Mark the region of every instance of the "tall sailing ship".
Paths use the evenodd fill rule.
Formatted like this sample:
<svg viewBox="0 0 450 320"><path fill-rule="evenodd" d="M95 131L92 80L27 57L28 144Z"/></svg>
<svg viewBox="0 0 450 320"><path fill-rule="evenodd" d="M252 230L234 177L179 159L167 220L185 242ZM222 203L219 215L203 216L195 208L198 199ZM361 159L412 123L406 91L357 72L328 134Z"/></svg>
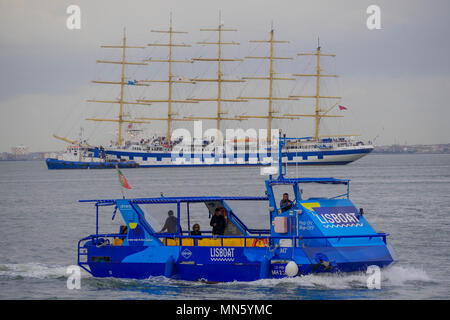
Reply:
<svg viewBox="0 0 450 320"><path fill-rule="evenodd" d="M322 78L338 76L321 73L321 57L335 57L335 55L322 53L320 44L313 53L299 53L298 56L315 56L315 73L307 74L292 74L292 77L285 77L275 72L275 62L293 58L274 56L274 45L290 42L275 39L273 26L268 40L253 40L249 42L269 45L268 56L248 56L243 59L224 58L223 49L225 45L236 46L237 42L224 40L224 33L238 31L224 26L219 18L218 27L199 29L203 32L214 32L218 40L198 42L201 46L217 46L217 56L208 58L198 57L187 60L178 60L173 57L175 48L191 47L187 44L174 42L174 35L187 33L173 29L171 17L168 30L152 30L152 32L168 34L168 41L164 43L150 43L147 47L168 47L168 59L147 59L143 61L126 61L126 49L145 49L145 46L132 46L127 44L127 38L124 30L122 45L100 46L104 48L121 49L122 57L121 61L97 60L98 63L116 64L121 66L121 81L94 80L93 83L120 86L120 97L116 100L88 100L88 102L119 105L117 118L87 118L88 121L117 123L117 140L106 146L94 146L82 139L74 140L56 135L53 136L70 144L64 153L47 155L46 162L49 169L107 168L122 167L128 168L147 167L202 166L259 166L271 164L271 150L276 150L278 130L286 131L282 127L274 130L273 120L286 120L295 121L303 117L312 117L314 121L314 135L291 140L283 149L283 162L288 165L338 165L350 163L373 151L373 145L355 139L356 135L340 135L326 136L320 135L320 123L323 118L334 118L343 116L330 114L335 108L346 108L337 104L342 97L321 95L320 84ZM232 78L223 71L224 64L231 62L244 62L251 59L260 59L268 62L268 74L263 76L251 76L239 78ZM260 136L226 137L221 133L224 121L240 123L251 119L262 119L267 121L267 127L260 131ZM279 81L295 81L297 77L315 77L315 95L299 95L277 96L273 85ZM216 134L208 136L202 134L193 141L175 133L173 123L181 121L195 123L205 121L216 121ZM126 73L126 66L146 66L154 63L166 63L168 67L167 77L163 79L141 80L128 80ZM187 78L173 73L173 66L178 63L215 63L217 68L216 76L208 78L195 77ZM126 99L124 87L129 86L147 87L153 83L167 84L167 99ZM225 86L230 84L239 85L255 81L265 81L268 85L268 93L263 96L245 96L229 97L225 95ZM187 97L180 99L174 96L175 87L179 84L199 86L205 83L216 84L215 97ZM301 99L314 101L315 110L312 114L294 113L282 113L274 108L277 102L285 101L294 103ZM162 117L149 116L133 118L123 110L126 105L136 106L148 106L162 104L167 106L166 116ZM216 103L215 115L183 116L176 112L176 105L181 104L185 106L201 105L205 103ZM166 134L146 136L142 133L129 134L133 125L145 126L154 121L164 121L167 126ZM247 115L246 104L250 101L267 101L267 112L263 115ZM231 117L225 107L230 103L237 103L241 112ZM326 110L321 107L321 103L325 98L338 101Z"/></svg>

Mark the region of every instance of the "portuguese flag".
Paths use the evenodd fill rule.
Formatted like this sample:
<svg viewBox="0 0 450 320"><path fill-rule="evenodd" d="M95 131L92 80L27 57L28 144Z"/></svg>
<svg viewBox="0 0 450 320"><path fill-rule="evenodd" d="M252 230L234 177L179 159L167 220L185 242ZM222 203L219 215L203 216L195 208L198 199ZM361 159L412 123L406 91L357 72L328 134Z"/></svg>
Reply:
<svg viewBox="0 0 450 320"><path fill-rule="evenodd" d="M119 180L121 184L121 186L127 189L131 189L131 187L125 177L121 171L117 168L118 172Z"/></svg>

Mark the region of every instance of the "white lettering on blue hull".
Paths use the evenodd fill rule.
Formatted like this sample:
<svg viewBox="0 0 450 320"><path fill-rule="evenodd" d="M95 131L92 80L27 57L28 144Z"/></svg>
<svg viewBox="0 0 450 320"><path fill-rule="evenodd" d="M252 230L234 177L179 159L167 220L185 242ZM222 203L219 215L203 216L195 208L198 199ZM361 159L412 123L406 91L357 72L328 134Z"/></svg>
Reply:
<svg viewBox="0 0 450 320"><path fill-rule="evenodd" d="M234 256L234 249L236 248L210 248L210 260L213 261L225 262L234 261L235 257Z"/></svg>

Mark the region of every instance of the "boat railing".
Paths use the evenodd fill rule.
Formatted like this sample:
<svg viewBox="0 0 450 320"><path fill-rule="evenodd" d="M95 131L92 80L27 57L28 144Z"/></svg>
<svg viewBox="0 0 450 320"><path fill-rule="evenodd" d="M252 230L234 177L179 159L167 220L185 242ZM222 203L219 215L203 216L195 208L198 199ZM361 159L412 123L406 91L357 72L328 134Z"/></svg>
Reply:
<svg viewBox="0 0 450 320"><path fill-rule="evenodd" d="M306 247L305 240L325 240L336 239L338 240L352 238L367 238L370 240L373 238L381 238L386 245L386 243L388 234L384 233L377 233L375 234L351 235L320 236L296 236L292 237L286 236L273 236L269 235L265 236L261 234L259 235L235 235L231 236L225 235L221 236L215 235L202 235L196 236L190 235L168 234L160 234L154 235L159 238L177 240L176 243L183 243L182 239L207 239L219 241L220 239L220 245L224 246L224 241L230 239L245 239L243 247L254 247L256 243L263 241L265 247L274 246L270 241L275 239L282 240L282 239L289 240L293 240L293 247ZM194 241L194 246L198 246L198 241ZM248 243L252 243L252 245L248 245ZM327 245L331 247L331 244ZM226 247L231 245L225 245Z"/></svg>
<svg viewBox="0 0 450 320"><path fill-rule="evenodd" d="M87 249L85 246L88 241L92 241L98 247L106 245L110 245L112 244L109 240L109 238L113 239L126 237L126 234L94 234L83 238L78 241L77 252L77 264L82 268L89 273L92 273L88 268L88 261L87 256L88 254Z"/></svg>
<svg viewBox="0 0 450 320"><path fill-rule="evenodd" d="M207 234L203 235L185 235L165 233L156 233L151 235L160 240L164 245L175 246L179 245L184 246L212 246L231 247L235 246L242 247L276 247L274 240L293 240L285 247L303 248L308 247L304 240L324 240L337 239L337 240L353 238L367 238L370 240L374 238L381 238L386 245L388 234L382 233L355 235L312 236L296 236L292 237L286 236L280 236L262 235L269 230L254 230L259 235L211 235ZM93 234L78 241L78 265L88 264L85 262L81 261L81 257L88 254L85 247L86 241L92 241L92 244L98 247L107 246L120 246L121 244L114 244L114 239L122 239L126 237L126 234ZM207 242L199 243L202 240L208 240ZM331 246L331 244L322 244L320 245Z"/></svg>

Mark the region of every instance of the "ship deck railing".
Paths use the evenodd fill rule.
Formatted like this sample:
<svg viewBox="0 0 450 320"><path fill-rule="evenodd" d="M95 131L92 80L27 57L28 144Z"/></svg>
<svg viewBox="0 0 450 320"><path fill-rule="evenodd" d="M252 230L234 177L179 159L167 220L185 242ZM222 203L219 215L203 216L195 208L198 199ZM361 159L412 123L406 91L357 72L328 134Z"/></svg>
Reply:
<svg viewBox="0 0 450 320"><path fill-rule="evenodd" d="M306 247L305 240L324 240L337 239L338 241L342 239L361 238L367 238L370 240L373 238L381 238L385 244L388 234L384 233L379 233L356 235L343 235L321 236L278 236L264 235L269 230L260 230L257 235L195 235L185 235L165 233L157 233L152 235L160 240L164 245L171 246L180 245L181 239L181 246L202 246L239 247L274 247L273 240L279 239L292 240L290 247ZM125 234L93 234L78 241L78 253L83 248L82 243L91 240L97 242L96 246L113 245L115 239L127 238ZM240 245L232 245L238 242L233 240L240 240ZM192 240L188 242L186 242L182 240ZM202 243L201 240L209 240ZM141 240L145 242L145 239L134 239ZM103 239L101 243L98 240Z"/></svg>

